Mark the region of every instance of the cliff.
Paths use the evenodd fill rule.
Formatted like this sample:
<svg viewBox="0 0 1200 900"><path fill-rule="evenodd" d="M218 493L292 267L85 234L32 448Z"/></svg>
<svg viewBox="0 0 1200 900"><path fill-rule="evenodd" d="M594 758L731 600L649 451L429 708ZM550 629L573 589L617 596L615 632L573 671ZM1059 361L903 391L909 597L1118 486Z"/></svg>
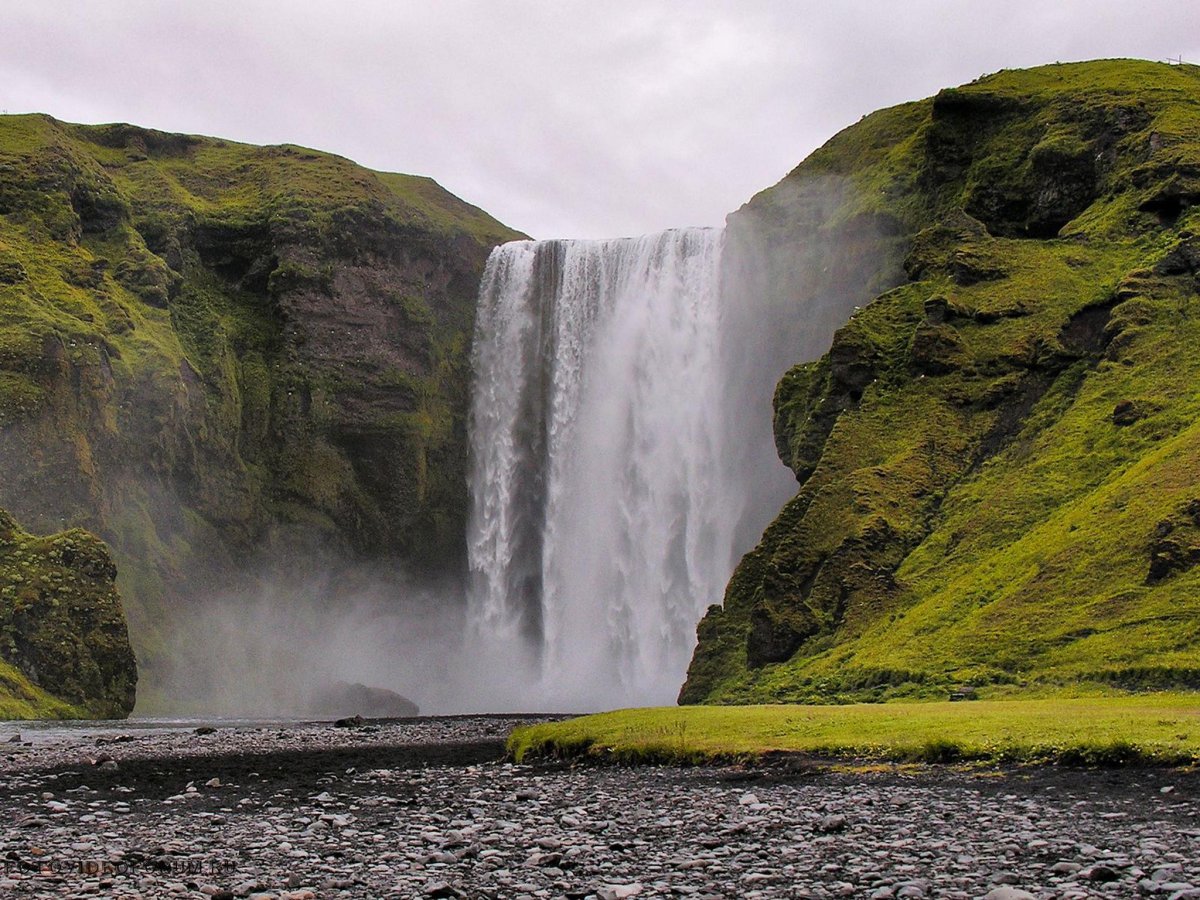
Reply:
<svg viewBox="0 0 1200 900"><path fill-rule="evenodd" d="M38 115L0 117L0 502L36 531L82 526L108 540L119 563L138 656L152 673L162 666L167 610L267 554L400 560L415 570L454 570L463 556L468 356L478 278L492 245L520 236L425 178L372 172L336 156L291 146L259 147L120 125L79 127Z"/></svg>
<svg viewBox="0 0 1200 900"><path fill-rule="evenodd" d="M1200 503L1194 476L1200 465L1200 343L1200 68L1127 61L1104 61L998 73L924 101L877 112L841 133L731 218L731 227L785 232L797 247L854 222L877 222L852 254L884 277L873 300L865 278L848 281L839 302L862 306L836 333L825 356L789 370L775 391L778 454L796 474L800 489L733 574L722 606L709 608L680 702L829 701L935 695L969 684L988 694L1084 683L1130 687L1200 686ZM814 303L815 291L795 292L793 302Z"/></svg>
<svg viewBox="0 0 1200 900"><path fill-rule="evenodd" d="M104 544L88 532L74 530L46 537L35 537L21 530L7 513L0 509L0 718L125 718L134 708L137 670L121 602L115 587L116 569Z"/></svg>

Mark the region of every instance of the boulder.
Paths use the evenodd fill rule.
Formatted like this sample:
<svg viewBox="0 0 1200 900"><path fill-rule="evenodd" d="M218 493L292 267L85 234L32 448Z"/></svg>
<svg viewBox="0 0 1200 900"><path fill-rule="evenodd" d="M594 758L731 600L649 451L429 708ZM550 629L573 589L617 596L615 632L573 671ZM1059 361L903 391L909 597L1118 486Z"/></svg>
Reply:
<svg viewBox="0 0 1200 900"><path fill-rule="evenodd" d="M43 538L24 533L8 514L0 510L0 660L15 668L33 685L76 708L74 713L99 718L126 718L134 706L138 674L122 603L115 586L117 571L106 545L92 534L76 529Z"/></svg>
<svg viewBox="0 0 1200 900"><path fill-rule="evenodd" d="M330 717L348 715L370 718L401 718L417 716L419 712L418 706L407 698L392 690L355 683L336 681L315 691L309 705L308 714L319 717Z"/></svg>

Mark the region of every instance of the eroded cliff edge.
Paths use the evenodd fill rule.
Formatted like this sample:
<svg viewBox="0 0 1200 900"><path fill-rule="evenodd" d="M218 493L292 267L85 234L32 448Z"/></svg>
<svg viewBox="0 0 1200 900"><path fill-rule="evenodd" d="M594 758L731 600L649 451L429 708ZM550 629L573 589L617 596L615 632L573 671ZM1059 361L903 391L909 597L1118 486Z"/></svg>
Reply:
<svg viewBox="0 0 1200 900"><path fill-rule="evenodd" d="M169 610L263 555L397 560L418 571L452 570L461 563L464 537L468 355L479 276L492 245L520 236L425 178L371 172L339 157L291 146L261 147L126 126L76 126L29 114L0 117L0 502L36 532L83 526L107 540L116 556L139 657L152 672L164 666Z"/></svg>
<svg viewBox="0 0 1200 900"><path fill-rule="evenodd" d="M1200 684L1200 496L1194 480L1200 465L1198 278L1200 274L1200 69L1129 61L1105 61L999 73L927 100L882 111L845 130L733 218L769 222L780 201L834 178L844 189L821 226L873 216L891 228L866 258L887 259L902 245L904 277L839 328L825 357L792 369L777 386L775 403L777 450L799 480L799 491L736 570L721 607L712 607L703 621L681 702L821 701L932 694L966 683L993 692L1088 681L1134 687Z"/></svg>

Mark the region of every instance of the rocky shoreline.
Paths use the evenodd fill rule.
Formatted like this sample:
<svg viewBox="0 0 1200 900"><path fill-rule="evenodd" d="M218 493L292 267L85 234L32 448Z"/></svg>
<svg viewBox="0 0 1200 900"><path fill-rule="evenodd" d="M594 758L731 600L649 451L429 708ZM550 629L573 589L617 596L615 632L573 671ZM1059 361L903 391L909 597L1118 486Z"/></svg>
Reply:
<svg viewBox="0 0 1200 900"><path fill-rule="evenodd" d="M878 767L836 768L791 760L750 767L699 768L514 765L502 760L504 737L523 717L476 716L373 722L345 729L322 723L71 736L48 743L9 741L0 748L0 897L366 898L383 897L587 898L967 898L1200 897L1200 776L1176 770L963 769Z"/></svg>

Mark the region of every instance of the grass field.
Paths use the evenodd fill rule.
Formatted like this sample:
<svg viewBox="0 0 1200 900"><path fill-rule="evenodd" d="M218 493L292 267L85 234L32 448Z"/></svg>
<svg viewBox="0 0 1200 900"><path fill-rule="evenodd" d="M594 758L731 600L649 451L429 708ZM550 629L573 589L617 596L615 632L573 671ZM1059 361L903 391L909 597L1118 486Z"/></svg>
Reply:
<svg viewBox="0 0 1200 900"><path fill-rule="evenodd" d="M1200 694L1161 693L1125 696L994 701L864 704L830 706L772 705L628 709L517 729L509 739L509 751L518 761L530 756L588 757L628 763L651 762L695 763L762 756L774 752L795 752L823 757L946 762L975 760L1077 764L1082 765L1193 764L1200 760Z"/></svg>

